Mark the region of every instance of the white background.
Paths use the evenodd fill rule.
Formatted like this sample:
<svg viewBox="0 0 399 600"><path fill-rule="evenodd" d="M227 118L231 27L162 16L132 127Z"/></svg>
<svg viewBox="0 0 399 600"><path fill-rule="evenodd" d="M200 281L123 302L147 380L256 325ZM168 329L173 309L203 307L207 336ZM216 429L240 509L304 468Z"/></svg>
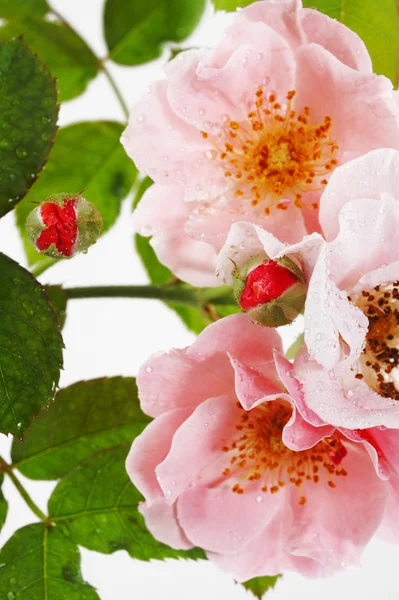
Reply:
<svg viewBox="0 0 399 600"><path fill-rule="evenodd" d="M188 345L194 339L174 313L157 301L128 300L78 300L69 303L64 336L65 346L65 367L61 381L62 387L79 380L108 375L135 375L142 361L155 351ZM143 563L132 559L123 551L107 556L82 549L82 568L84 577L96 587L102 600L185 600L220 599L239 600L252 596L228 576L206 562L171 561ZM287 574L267 596L269 600L314 599L359 598L373 600L381 594L385 600L399 600L399 548L374 540L364 554L363 568L343 573L329 579L312 581L295 574ZM110 284L146 284L146 276L133 248L130 220L130 200L128 200L116 225L86 255L58 264L40 277L42 283L61 283L67 286ZM61 107L60 125L82 120L123 119L122 112L104 76L100 75L90 85L85 95ZM106 56L106 49L102 34L102 10L104 0L50 0L51 5L60 12L90 44L99 57ZM139 98L149 82L162 76L163 59L141 67L129 68L111 64L110 68L129 106ZM37 520L24 503L10 482L6 481L3 490L11 506L6 524L0 536L1 546L19 527ZM213 14L209 5L201 25L187 44L195 46L213 44L231 20L231 15ZM22 248L14 222L13 213L0 220L0 249L22 264L26 264ZM45 512L47 500L55 484L51 482L34 482L19 476L35 501ZM4 435L0 440L0 453L8 459L10 442ZM294 339L297 327L292 326L283 332L286 346Z"/></svg>

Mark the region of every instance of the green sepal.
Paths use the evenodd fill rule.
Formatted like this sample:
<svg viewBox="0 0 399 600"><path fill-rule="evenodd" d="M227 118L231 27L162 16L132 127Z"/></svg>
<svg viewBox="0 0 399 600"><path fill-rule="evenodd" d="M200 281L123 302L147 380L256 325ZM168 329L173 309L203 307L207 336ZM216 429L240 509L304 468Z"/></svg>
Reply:
<svg viewBox="0 0 399 600"><path fill-rule="evenodd" d="M270 259L266 253L262 253L264 254L257 255L247 260L241 268L240 270L233 260L234 268L232 274L234 280L233 285L233 293L236 301L240 306L240 301L241 295L245 287L247 276L248 278L249 273L264 262Z"/></svg>
<svg viewBox="0 0 399 600"><path fill-rule="evenodd" d="M280 297L269 302L249 310L248 313L253 321L267 327L278 327L290 324L301 312L304 306L306 298L306 287L303 283L299 282L286 290Z"/></svg>
<svg viewBox="0 0 399 600"><path fill-rule="evenodd" d="M279 575L276 575L274 576L262 576L253 578L247 581L242 583L243 587L247 590L251 592L258 600L262 600L267 592L275 587L277 580L283 576Z"/></svg>
<svg viewBox="0 0 399 600"><path fill-rule="evenodd" d="M304 275L302 271L296 263L291 259L287 256L283 256L282 258L276 260L277 263L288 270L295 276L304 284L306 283L306 280Z"/></svg>
<svg viewBox="0 0 399 600"><path fill-rule="evenodd" d="M77 239L74 251L77 253L80 252L86 253L89 247L97 241L101 234L103 222L100 212L95 206L84 198L80 196L77 206L77 231L78 229Z"/></svg>

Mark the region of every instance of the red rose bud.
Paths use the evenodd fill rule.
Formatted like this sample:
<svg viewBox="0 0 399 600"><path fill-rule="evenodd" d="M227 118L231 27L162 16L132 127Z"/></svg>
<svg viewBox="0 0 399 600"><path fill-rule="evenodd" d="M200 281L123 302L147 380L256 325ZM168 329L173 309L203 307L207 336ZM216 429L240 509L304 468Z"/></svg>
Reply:
<svg viewBox="0 0 399 600"><path fill-rule="evenodd" d="M306 296L306 288L304 275L296 263L287 257L271 261L266 255L260 255L247 261L240 271L236 267L233 272L234 282L234 294L238 303L242 309L249 313L253 321L268 327L277 327L291 323L303 309Z"/></svg>
<svg viewBox="0 0 399 600"><path fill-rule="evenodd" d="M36 208L29 215L26 222L26 229L30 240L39 252L55 258L70 258L80 252L86 252L89 247L97 241L103 225L102 218L97 208L80 195L60 193L48 197Z"/></svg>

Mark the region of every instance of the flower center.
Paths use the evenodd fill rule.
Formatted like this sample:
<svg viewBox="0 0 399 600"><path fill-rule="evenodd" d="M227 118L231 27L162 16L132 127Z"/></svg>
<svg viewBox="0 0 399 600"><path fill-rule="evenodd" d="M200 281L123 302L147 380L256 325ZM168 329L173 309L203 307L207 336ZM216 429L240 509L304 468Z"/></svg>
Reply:
<svg viewBox="0 0 399 600"><path fill-rule="evenodd" d="M332 488L337 487L333 477L348 475L344 468L337 468L348 452L337 434L324 439L310 449L296 452L288 448L282 440L282 433L292 414L292 407L284 399L266 403L248 412L244 412L236 426L239 435L230 443L223 446L221 450L229 455L229 463L223 472L223 476L231 480L233 493L243 494L247 486L257 481L261 492L275 494L286 484L293 484L299 489L306 480L315 483L323 481ZM301 505L305 504L307 496L301 495L298 501ZM241 404L236 404L243 410Z"/></svg>
<svg viewBox="0 0 399 600"><path fill-rule="evenodd" d="M370 320L364 349L359 361L360 372L355 377L359 379L364 379L369 386L380 395L384 397L399 400L399 281L383 286L376 286L372 291L362 291L356 304Z"/></svg>
<svg viewBox="0 0 399 600"><path fill-rule="evenodd" d="M291 107L296 91L288 91L284 106L277 101L277 95L273 93L265 95L261 85L257 90L253 109L248 113L246 121L239 123L226 116L222 130L217 136L202 131L202 136L211 141L213 148L205 153L209 159L218 161L225 177L231 182L236 196L249 199L254 207L259 205L266 214L270 214L271 208L286 209L293 202L299 208L303 207L302 197L304 193L321 191L327 183L326 175L339 163L335 157L338 146L330 137L332 122L331 117L326 116L321 124L315 125L309 123L310 107L305 107L300 115ZM315 209L319 206L314 202L311 207Z"/></svg>

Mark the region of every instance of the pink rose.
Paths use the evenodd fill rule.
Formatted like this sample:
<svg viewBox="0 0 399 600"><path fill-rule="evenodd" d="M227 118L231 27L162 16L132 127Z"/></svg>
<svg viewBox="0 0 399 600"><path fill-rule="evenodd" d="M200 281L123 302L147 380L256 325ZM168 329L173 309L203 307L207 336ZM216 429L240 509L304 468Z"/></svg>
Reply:
<svg viewBox="0 0 399 600"><path fill-rule="evenodd" d="M399 315L399 151L381 149L348 163L335 171L321 201L321 221L328 237L338 234L333 241L325 244L321 250L310 281L305 308L305 340L310 356L305 353L298 358L296 372L304 387L307 404L325 420L337 426L364 428L381 425L399 428L399 355L398 351Z"/></svg>
<svg viewBox="0 0 399 600"><path fill-rule="evenodd" d="M301 388L293 373L291 364L280 356L281 341L276 331L252 324L247 315L240 314L225 318L208 327L189 348L156 355L141 368L138 379L141 406L154 420L134 442L127 460L127 472L146 499L140 508L149 529L156 538L175 548L203 547L209 559L242 581L257 576L293 570L312 577L331 573L358 562L363 549L387 515L395 514L398 500L387 477L397 477L388 462L399 449L399 433L379 430L376 442L372 433L340 430L326 424L305 405Z"/></svg>
<svg viewBox="0 0 399 600"><path fill-rule="evenodd" d="M257 223L290 244L299 240L307 233L319 230L318 207L320 194L336 165L376 148L399 147L399 120L390 80L372 73L370 59L361 40L343 25L314 10L303 9L298 0L257 2L241 11L214 50L191 50L181 53L166 66L166 79L153 84L133 111L122 141L128 154L136 161L138 167L154 179L155 185L146 193L135 212L134 226L142 235L153 235L152 243L161 261L170 267L176 275L195 285L215 285L214 268L215 253L223 246L232 223L241 220Z"/></svg>

